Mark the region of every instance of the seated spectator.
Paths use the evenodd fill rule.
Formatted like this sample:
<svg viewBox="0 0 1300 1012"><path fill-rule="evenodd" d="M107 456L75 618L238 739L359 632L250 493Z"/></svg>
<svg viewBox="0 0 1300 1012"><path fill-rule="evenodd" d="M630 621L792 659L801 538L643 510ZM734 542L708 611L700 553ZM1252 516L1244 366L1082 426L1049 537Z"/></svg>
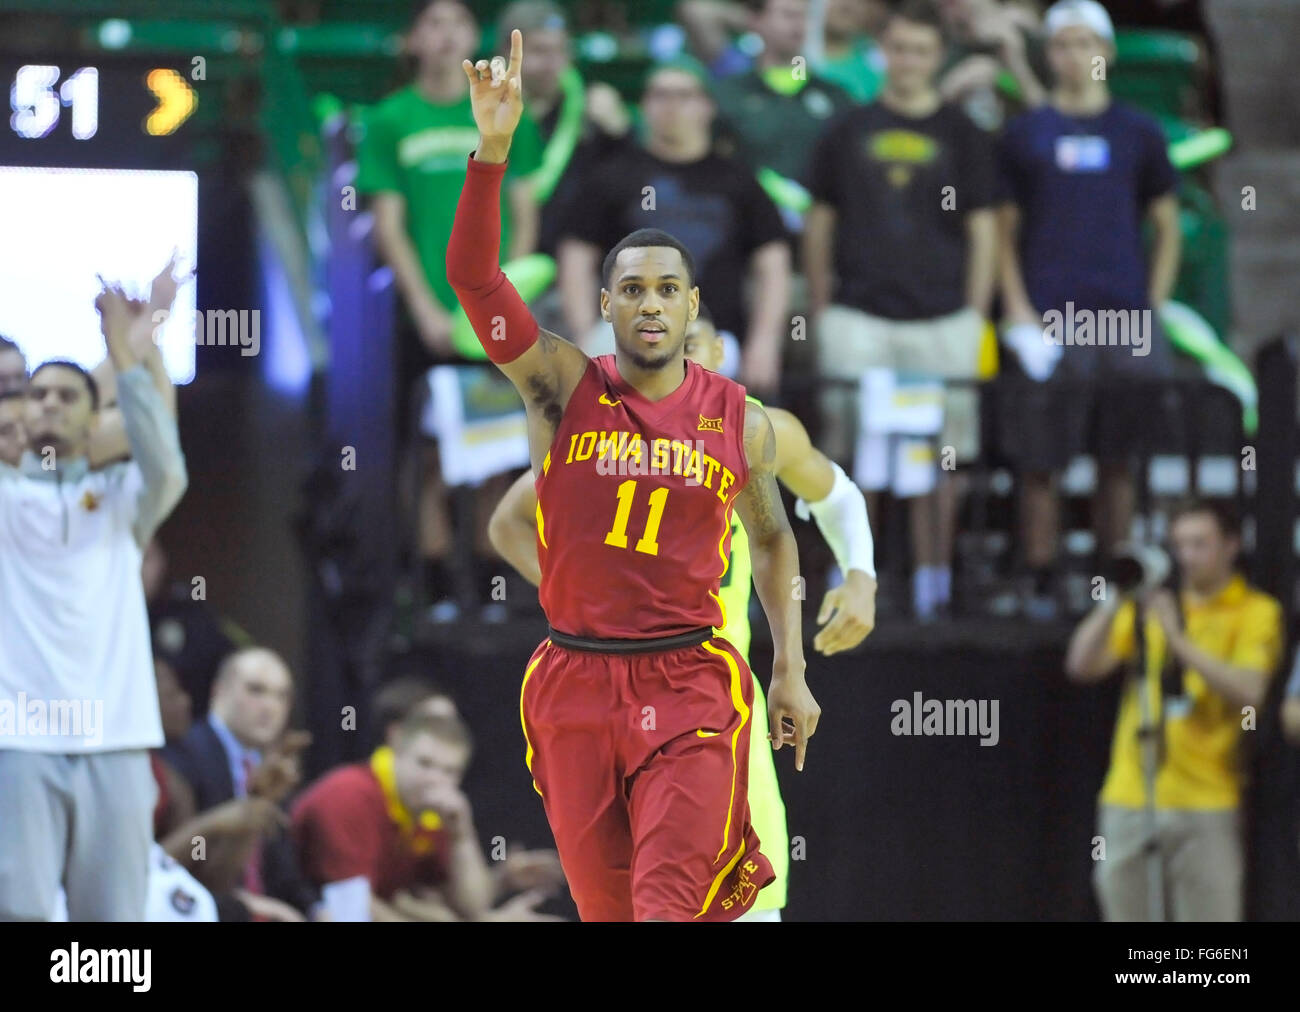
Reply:
<svg viewBox="0 0 1300 1012"><path fill-rule="evenodd" d="M292 701L293 678L284 660L268 649L257 647L241 649L223 661L213 685L211 705L207 718L194 723L179 744L165 748L164 757L191 783L199 811L206 813L233 799L257 798L264 802L256 811L261 838L253 841L241 874L242 887L232 890L254 919L297 920L314 905L317 897L302 877L290 840L275 823L282 817L278 807L299 783L298 755L311 739L304 732L285 732ZM240 812L228 809L232 819Z"/></svg>
<svg viewBox="0 0 1300 1012"><path fill-rule="evenodd" d="M434 717L459 717L457 706L452 697L437 683L420 675L404 674L387 682L374 693L370 703L370 739L372 748L394 744L394 734L402 721L414 715Z"/></svg>
<svg viewBox="0 0 1300 1012"><path fill-rule="evenodd" d="M685 60L659 67L647 78L642 104L647 130L645 147L634 146L616 157L587 167L582 202L573 204L561 229L559 271L570 335L592 355L613 352L613 330L599 319L599 291L610 279L601 277L604 255L626 235L645 226L669 231L693 251L699 284L709 295L718 328L732 334L732 361L740 360L740 379L756 394L774 391L779 381L783 333L788 333L787 308L791 253L780 217L746 165L733 158L713 154L710 127L714 112L707 79L699 65ZM746 299L745 280L752 292Z"/></svg>
<svg viewBox="0 0 1300 1012"><path fill-rule="evenodd" d="M479 844L469 801L459 788L472 751L469 731L457 717L415 714L405 719L395 733L395 745L378 748L369 761L338 768L313 784L298 800L293 809L293 832L305 871L328 897L350 880L364 879L369 898L355 917L383 921L448 921L489 919L495 885Z"/></svg>
<svg viewBox="0 0 1300 1012"><path fill-rule="evenodd" d="M379 746L396 747L402 721L419 716L444 718L459 717L455 700L434 682L417 675L403 675L383 686L374 696L371 703L372 740ZM546 890L566 883L557 852L553 849L531 849L512 843L507 849L505 859L493 863L493 873L496 879L496 897L500 899L516 891ZM516 902L515 908L521 915L527 911Z"/></svg>

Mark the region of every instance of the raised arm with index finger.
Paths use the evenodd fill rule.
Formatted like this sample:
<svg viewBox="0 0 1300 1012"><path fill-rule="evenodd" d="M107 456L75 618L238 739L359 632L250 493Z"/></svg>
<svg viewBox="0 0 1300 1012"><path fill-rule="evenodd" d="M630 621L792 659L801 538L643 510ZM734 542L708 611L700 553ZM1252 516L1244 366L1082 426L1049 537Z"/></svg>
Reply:
<svg viewBox="0 0 1300 1012"><path fill-rule="evenodd" d="M510 144L523 110L521 71L523 55L522 34L516 29L511 36L511 52L508 64L500 57L462 65L469 81L474 118L480 133L479 145L468 161L467 172L447 250L447 277L488 356L516 386L524 400L528 418L530 452L534 469L539 469L569 398L586 370L589 359L577 346L541 328L500 268L500 191Z"/></svg>

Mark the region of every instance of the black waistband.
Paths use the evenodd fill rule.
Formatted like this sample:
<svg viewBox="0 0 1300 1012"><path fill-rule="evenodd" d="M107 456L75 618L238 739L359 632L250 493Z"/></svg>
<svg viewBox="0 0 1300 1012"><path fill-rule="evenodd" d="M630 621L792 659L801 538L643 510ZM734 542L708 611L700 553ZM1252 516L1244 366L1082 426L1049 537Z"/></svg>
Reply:
<svg viewBox="0 0 1300 1012"><path fill-rule="evenodd" d="M556 644L566 648L592 652L618 654L657 652L699 645L713 637L712 627L703 627L683 633L662 637L639 639L601 639L572 636L548 627L550 639Z"/></svg>

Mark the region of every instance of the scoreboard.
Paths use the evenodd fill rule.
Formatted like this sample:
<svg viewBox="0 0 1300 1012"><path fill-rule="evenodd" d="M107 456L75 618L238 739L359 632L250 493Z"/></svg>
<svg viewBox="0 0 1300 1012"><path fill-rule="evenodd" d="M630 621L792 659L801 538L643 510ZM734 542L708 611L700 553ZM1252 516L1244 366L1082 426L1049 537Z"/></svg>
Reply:
<svg viewBox="0 0 1300 1012"><path fill-rule="evenodd" d="M175 249L182 271L198 267L199 178L193 153L199 86L188 78L188 67L133 58L89 61L83 53L79 57L0 58L0 78L9 101L0 130L0 333L18 342L32 366L52 358L67 358L91 368L105 357L94 300L99 288L97 273L141 294ZM172 313L161 329L158 339L169 374L180 384L194 378L196 284L182 285Z"/></svg>
<svg viewBox="0 0 1300 1012"><path fill-rule="evenodd" d="M188 67L130 59L88 64L83 56L34 60L0 59L0 77L8 96L7 128L0 136L0 155L10 164L137 168L141 167L192 168L191 141L201 82L190 81Z"/></svg>

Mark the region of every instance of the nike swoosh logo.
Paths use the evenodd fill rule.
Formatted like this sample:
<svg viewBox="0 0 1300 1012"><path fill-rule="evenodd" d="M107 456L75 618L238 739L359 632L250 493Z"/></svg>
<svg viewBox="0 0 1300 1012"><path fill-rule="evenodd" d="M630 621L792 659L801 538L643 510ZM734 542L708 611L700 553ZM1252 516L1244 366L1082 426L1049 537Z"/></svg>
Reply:
<svg viewBox="0 0 1300 1012"><path fill-rule="evenodd" d="M607 394L603 393L598 397L598 403L608 406L615 406L621 403L621 399L617 401L610 401Z"/></svg>
<svg viewBox="0 0 1300 1012"><path fill-rule="evenodd" d="M722 732L717 731L707 732L702 729L697 729L697 737L706 738L716 736Z"/></svg>

